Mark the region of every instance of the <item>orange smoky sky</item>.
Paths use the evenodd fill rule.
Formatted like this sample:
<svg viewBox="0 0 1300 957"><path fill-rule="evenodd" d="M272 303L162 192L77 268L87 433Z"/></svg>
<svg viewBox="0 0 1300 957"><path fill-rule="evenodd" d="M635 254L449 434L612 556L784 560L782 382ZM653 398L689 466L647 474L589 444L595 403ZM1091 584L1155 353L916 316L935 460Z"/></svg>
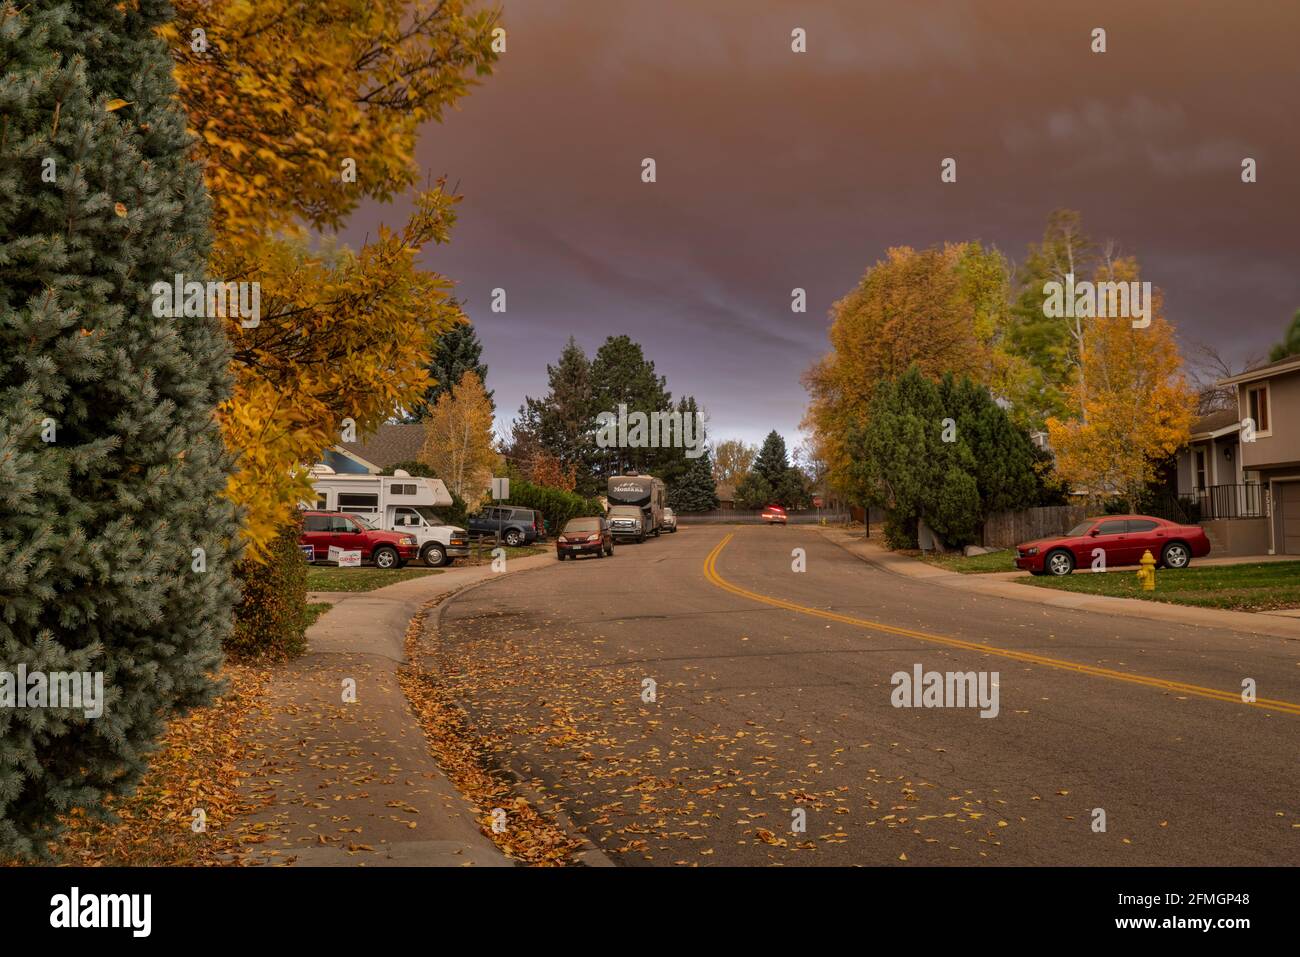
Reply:
<svg viewBox="0 0 1300 957"><path fill-rule="evenodd" d="M1018 261L1056 207L1077 208L1090 235L1140 259L1144 277L1165 291L1166 312L1184 343L1210 342L1236 361L1268 350L1300 305L1300 79L1296 53L1300 8L1296 2L997 2L778 2L774 0L504 0L507 47L494 74L420 138L418 160L429 175L446 175L465 195L451 246L426 254L425 264L454 279L482 341L503 427L525 396L546 392L546 370L571 334L591 353L608 334L627 333L643 345L675 395L694 394L710 412L710 436L757 439L774 427L793 440L807 398L798 377L826 348L827 311L889 247L978 239ZM356 216L347 233L353 242L401 212L371 205ZM791 289L807 289L808 313L791 313ZM956 184L939 182L943 157L959 163ZM1240 182L1244 157L1258 162L1258 183ZM1107 53L1091 53L1092 29L1106 29ZM507 312L490 311L491 290L507 290ZM644 157L656 159L657 183L640 181ZM791 52L791 30L806 30L807 53Z"/></svg>

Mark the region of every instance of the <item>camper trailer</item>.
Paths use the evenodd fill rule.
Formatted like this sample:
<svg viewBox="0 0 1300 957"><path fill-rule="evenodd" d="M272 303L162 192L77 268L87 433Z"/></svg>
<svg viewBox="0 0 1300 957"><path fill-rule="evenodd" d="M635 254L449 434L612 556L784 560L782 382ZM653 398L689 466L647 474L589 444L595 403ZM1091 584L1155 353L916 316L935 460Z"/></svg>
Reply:
<svg viewBox="0 0 1300 957"><path fill-rule="evenodd" d="M305 507L321 510L347 512L372 522L376 528L407 533L416 538L421 559L430 567L440 567L470 554L468 533L463 528L447 525L433 509L452 505L453 501L443 482L437 479L414 477L399 469L393 476L337 473L325 465L316 465L310 473L316 496L315 502L303 503Z"/></svg>
<svg viewBox="0 0 1300 957"><path fill-rule="evenodd" d="M650 475L622 475L609 478L607 485L607 495L609 506L622 505L631 505L640 507L645 517L644 522L645 533L658 536L664 525L663 513L666 487L663 481Z"/></svg>

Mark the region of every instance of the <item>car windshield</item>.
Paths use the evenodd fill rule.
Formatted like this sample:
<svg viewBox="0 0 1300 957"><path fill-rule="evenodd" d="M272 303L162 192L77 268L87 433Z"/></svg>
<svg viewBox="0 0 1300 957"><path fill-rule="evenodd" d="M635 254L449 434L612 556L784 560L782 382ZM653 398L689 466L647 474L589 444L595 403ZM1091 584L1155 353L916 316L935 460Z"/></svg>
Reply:
<svg viewBox="0 0 1300 957"><path fill-rule="evenodd" d="M414 510L419 513L428 524L435 525L441 525L450 524L431 508L427 506L413 506Z"/></svg>
<svg viewBox="0 0 1300 957"><path fill-rule="evenodd" d="M370 530L378 530L379 526L376 517L370 517L353 514L348 517L354 518L362 528Z"/></svg>
<svg viewBox="0 0 1300 957"><path fill-rule="evenodd" d="M581 532L586 532L591 533L600 531L600 523L598 518L581 518L572 520L565 525L564 530L564 534L571 534Z"/></svg>
<svg viewBox="0 0 1300 957"><path fill-rule="evenodd" d="M610 509L609 514L611 518L641 518L641 510L633 506L616 506Z"/></svg>
<svg viewBox="0 0 1300 957"><path fill-rule="evenodd" d="M1066 534L1072 537L1084 535L1093 525L1096 520L1090 519L1077 525Z"/></svg>

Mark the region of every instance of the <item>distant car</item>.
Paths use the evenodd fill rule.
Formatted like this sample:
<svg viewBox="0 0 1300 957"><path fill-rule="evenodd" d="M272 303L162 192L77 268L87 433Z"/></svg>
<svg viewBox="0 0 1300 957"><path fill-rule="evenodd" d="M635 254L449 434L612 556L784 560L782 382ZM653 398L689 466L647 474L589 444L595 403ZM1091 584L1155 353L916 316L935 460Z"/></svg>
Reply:
<svg viewBox="0 0 1300 957"><path fill-rule="evenodd" d="M615 505L610 508L606 517L615 541L621 538L634 539L639 543L644 543L648 533L646 528L645 515L640 507L628 505Z"/></svg>
<svg viewBox="0 0 1300 957"><path fill-rule="evenodd" d="M507 506L487 506L476 514L468 516L466 524L470 534L476 537L494 537L500 532L503 541L509 546L518 546L546 539L545 525L540 513L532 509Z"/></svg>
<svg viewBox="0 0 1300 957"><path fill-rule="evenodd" d="M607 519L600 517L582 517L571 519L556 538L557 558L561 561L567 558L576 558L582 554L593 554L598 558L608 556L612 557L614 552L614 541Z"/></svg>
<svg viewBox="0 0 1300 957"><path fill-rule="evenodd" d="M309 510L303 513L303 529L299 541L300 545L312 547L311 561L326 561L331 546L350 551L360 551L362 562L370 562L382 569L395 569L418 557L419 549L416 538L410 534L376 529L361 515L337 512Z"/></svg>
<svg viewBox="0 0 1300 957"><path fill-rule="evenodd" d="M1192 559L1207 556L1212 548L1203 528L1197 525L1183 525L1146 515L1115 515L1087 519L1063 535L1036 540L1017 546L1016 566L1035 575L1068 575L1077 567L1091 568L1095 549L1102 549L1106 567L1138 564L1148 549L1159 566L1171 569L1186 569Z"/></svg>
<svg viewBox="0 0 1300 957"><path fill-rule="evenodd" d="M663 511L663 528L674 534L677 530L677 518L674 512L671 508L665 507Z"/></svg>
<svg viewBox="0 0 1300 957"><path fill-rule="evenodd" d="M770 505L763 510L761 518L765 524L780 524L785 525L788 521L788 517L784 508L778 505Z"/></svg>

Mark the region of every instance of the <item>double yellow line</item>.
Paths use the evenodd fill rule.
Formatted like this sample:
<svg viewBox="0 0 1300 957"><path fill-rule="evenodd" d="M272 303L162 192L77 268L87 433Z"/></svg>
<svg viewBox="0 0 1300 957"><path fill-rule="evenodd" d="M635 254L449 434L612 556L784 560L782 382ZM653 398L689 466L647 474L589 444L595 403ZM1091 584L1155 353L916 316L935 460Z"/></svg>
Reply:
<svg viewBox="0 0 1300 957"><path fill-rule="evenodd" d="M1300 704L1277 700L1260 698L1252 702L1243 701L1240 692L1226 691L1064 660L895 626L815 608L757 593L728 582L719 575L716 567L719 556L735 534L729 532L708 555L703 566L704 576L713 585L738 596L771 606L840 623L960 649L1058 669L1142 685L1178 694L1194 696L1300 716Z"/></svg>

